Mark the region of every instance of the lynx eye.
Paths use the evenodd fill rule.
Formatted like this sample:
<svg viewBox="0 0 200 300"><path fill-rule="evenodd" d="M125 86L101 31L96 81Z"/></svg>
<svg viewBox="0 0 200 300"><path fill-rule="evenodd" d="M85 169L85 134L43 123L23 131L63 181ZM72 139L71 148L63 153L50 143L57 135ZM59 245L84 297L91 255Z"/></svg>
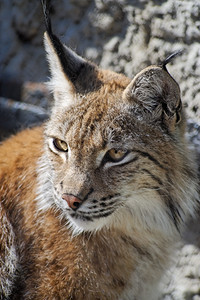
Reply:
<svg viewBox="0 0 200 300"><path fill-rule="evenodd" d="M68 147L66 142L57 138L56 137L53 141L53 143L56 149L60 151L67 152L68 152Z"/></svg>
<svg viewBox="0 0 200 300"><path fill-rule="evenodd" d="M109 150L106 155L109 160L114 162L118 162L120 161L127 155L128 151L116 149L114 148L113 148Z"/></svg>

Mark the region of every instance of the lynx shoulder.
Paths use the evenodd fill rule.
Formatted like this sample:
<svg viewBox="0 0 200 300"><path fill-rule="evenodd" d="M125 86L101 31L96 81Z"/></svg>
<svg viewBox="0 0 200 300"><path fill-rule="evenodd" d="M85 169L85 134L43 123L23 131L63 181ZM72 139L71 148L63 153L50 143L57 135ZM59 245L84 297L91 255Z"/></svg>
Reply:
<svg viewBox="0 0 200 300"><path fill-rule="evenodd" d="M0 250L0 299L138 299L156 299L159 280L169 264L173 249L187 218L195 213L198 200L196 170L185 139L185 117L181 105L179 86L167 71L166 66L171 57L160 66L151 66L143 70L131 80L123 75L102 69L84 59L65 46L52 31L47 4L43 1L47 30L45 34L45 46L52 76L49 86L53 93L55 102L49 119L43 126L26 130L7 140L0 147Z"/></svg>

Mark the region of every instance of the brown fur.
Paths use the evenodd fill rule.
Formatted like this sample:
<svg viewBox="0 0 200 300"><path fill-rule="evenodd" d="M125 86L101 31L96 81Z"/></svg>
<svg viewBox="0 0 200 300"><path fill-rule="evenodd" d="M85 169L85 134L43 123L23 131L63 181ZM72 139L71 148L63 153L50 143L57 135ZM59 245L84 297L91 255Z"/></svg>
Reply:
<svg viewBox="0 0 200 300"><path fill-rule="evenodd" d="M3 203L9 215L10 222L15 230L17 239L16 247L20 260L21 267L19 269L21 273L20 277L16 280L16 289L11 299L109 299L117 299L129 280L131 272L137 267L137 260L145 256L150 256L154 265L154 258L145 248L149 248L148 243L138 242L141 238L139 233L135 232L135 238L127 237L120 232L107 230L100 232L93 236L88 233L72 238L71 234L62 220L59 220L59 214L52 210L44 213L38 213L35 201L36 171L36 162L42 151L43 144L42 127L30 130L26 130L4 143L1 147L1 195L3 198ZM164 260L166 250L163 248L161 254ZM147 241L151 235L148 233ZM9 181L6 174L9 174Z"/></svg>

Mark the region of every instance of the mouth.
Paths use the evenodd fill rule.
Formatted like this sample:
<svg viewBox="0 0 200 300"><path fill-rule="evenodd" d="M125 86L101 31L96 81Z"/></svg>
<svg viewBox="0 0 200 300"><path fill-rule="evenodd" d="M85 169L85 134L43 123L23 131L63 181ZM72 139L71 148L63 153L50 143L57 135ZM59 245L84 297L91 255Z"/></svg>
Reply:
<svg viewBox="0 0 200 300"><path fill-rule="evenodd" d="M109 226L107 225L110 224L110 221L115 210L114 208L108 210L104 209L99 210L95 212L95 211L91 212L79 211L70 211L70 213L68 209L68 215L69 227L73 230L73 234L78 234L82 232L95 232L101 229L105 226Z"/></svg>
<svg viewBox="0 0 200 300"><path fill-rule="evenodd" d="M115 210L114 208L110 209L100 209L97 211L88 212L79 210L75 212L70 212L71 219L72 218L73 218L77 220L79 219L86 222L92 222L98 219L105 218L111 215Z"/></svg>

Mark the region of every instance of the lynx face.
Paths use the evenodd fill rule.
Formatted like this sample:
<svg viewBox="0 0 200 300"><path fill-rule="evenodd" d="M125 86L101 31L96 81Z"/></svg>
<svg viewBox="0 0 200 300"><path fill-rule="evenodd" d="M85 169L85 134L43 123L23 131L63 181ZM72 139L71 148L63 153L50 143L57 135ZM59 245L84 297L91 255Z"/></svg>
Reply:
<svg viewBox="0 0 200 300"><path fill-rule="evenodd" d="M177 229L184 218L185 210L194 210L188 199L194 196L195 186L184 139L184 116L181 110L180 92L177 84L164 67L151 66L140 72L132 81L125 76L108 71L101 70L96 66L84 60L60 43L57 37L50 34L45 36L45 42L52 74L52 79L49 84L54 94L55 102L50 119L46 127L46 152L42 161L43 166L40 178L42 191L47 191L37 198L41 210L51 207L57 208L76 234L83 231L96 231L105 226L110 227L128 228L133 226L147 228L161 228L165 231L171 232ZM45 168L47 176L42 175Z"/></svg>

